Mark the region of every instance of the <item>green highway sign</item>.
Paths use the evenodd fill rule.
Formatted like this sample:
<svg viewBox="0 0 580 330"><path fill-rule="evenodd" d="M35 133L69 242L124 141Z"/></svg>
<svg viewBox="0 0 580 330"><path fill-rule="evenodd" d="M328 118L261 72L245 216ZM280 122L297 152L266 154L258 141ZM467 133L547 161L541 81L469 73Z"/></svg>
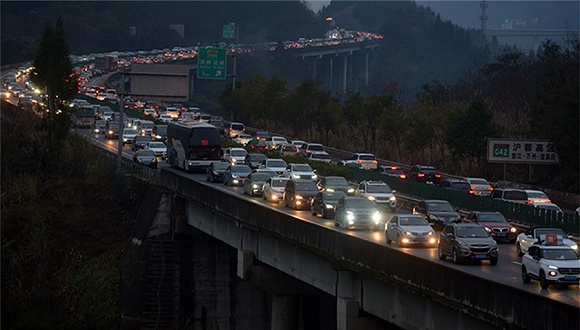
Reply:
<svg viewBox="0 0 580 330"><path fill-rule="evenodd" d="M197 79L215 79L222 80L226 79L227 57L226 49L222 48L207 47L205 48L200 48L198 51L198 60Z"/></svg>
<svg viewBox="0 0 580 330"><path fill-rule="evenodd" d="M228 23L230 24L223 25L223 38L226 39L234 39L236 36L236 30L235 23Z"/></svg>
<svg viewBox="0 0 580 330"><path fill-rule="evenodd" d="M509 144L493 144L493 153L494 157L503 158L509 158Z"/></svg>

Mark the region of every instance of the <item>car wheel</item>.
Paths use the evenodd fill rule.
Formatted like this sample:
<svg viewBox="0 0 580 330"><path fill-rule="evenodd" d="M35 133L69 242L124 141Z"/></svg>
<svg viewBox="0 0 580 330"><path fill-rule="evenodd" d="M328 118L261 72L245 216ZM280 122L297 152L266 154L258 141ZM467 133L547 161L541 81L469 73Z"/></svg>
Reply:
<svg viewBox="0 0 580 330"><path fill-rule="evenodd" d="M442 245L438 245L438 256L440 260L446 260L447 256L443 253L441 246Z"/></svg>
<svg viewBox="0 0 580 330"><path fill-rule="evenodd" d="M389 237L387 231L385 231L386 242L387 244L391 244L392 242L392 241Z"/></svg>
<svg viewBox="0 0 580 330"><path fill-rule="evenodd" d="M317 214L315 210L314 211L314 207L311 206L311 211L312 215L316 216Z"/></svg>
<svg viewBox="0 0 580 330"><path fill-rule="evenodd" d="M336 228L337 226L337 228L341 226L340 225L339 223L335 218L334 224Z"/></svg>
<svg viewBox="0 0 580 330"><path fill-rule="evenodd" d="M398 235L397 234L396 243L397 241L397 246L402 247L403 247L404 244L403 244L400 236Z"/></svg>
<svg viewBox="0 0 580 330"><path fill-rule="evenodd" d="M265 194L263 192L262 198L265 202L267 199Z"/></svg>
<svg viewBox="0 0 580 330"><path fill-rule="evenodd" d="M459 264L461 263L461 259L458 254L456 248L454 248L452 252L452 257L453 261L455 264Z"/></svg>
<svg viewBox="0 0 580 330"><path fill-rule="evenodd" d="M521 246L519 242L516 243L516 248L518 256L524 255L523 254L523 253L521 249Z"/></svg>
<svg viewBox="0 0 580 330"><path fill-rule="evenodd" d="M325 218L326 220L327 216L325 212L324 207L321 211L321 216L324 220Z"/></svg>
<svg viewBox="0 0 580 330"><path fill-rule="evenodd" d="M531 282L531 279L527 271L527 268L523 265L522 264L521 271L521 276L523 283L527 284Z"/></svg>
<svg viewBox="0 0 580 330"><path fill-rule="evenodd" d="M546 278L545 274L543 270L541 270L540 273L539 279L541 288L544 289L548 289L549 285L549 281Z"/></svg>
<svg viewBox="0 0 580 330"><path fill-rule="evenodd" d="M490 261L491 265L497 265L498 263L498 257L494 257L496 258L491 258Z"/></svg>

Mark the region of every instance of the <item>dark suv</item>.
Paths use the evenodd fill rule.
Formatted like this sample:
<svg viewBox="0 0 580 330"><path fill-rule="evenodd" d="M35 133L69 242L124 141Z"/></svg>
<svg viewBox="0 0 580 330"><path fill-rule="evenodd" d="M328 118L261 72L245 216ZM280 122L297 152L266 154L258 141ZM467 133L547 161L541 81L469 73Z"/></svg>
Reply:
<svg viewBox="0 0 580 330"><path fill-rule="evenodd" d="M286 184L283 199L285 207L291 207L294 209L310 209L313 197L319 192L318 188L316 185L316 183L311 180L305 179L290 179Z"/></svg>
<svg viewBox="0 0 580 330"><path fill-rule="evenodd" d="M467 259L478 260L489 260L492 265L497 265L498 261L498 248L496 242L484 228L478 224L468 223L454 223L446 226L440 235L438 250L438 255L441 260L445 260L448 257L452 257L454 263L458 264Z"/></svg>
<svg viewBox="0 0 580 330"><path fill-rule="evenodd" d="M437 185L441 184L442 180L441 174L437 168L433 166L421 165L414 165L409 171L406 176L410 180L419 182L423 182L429 184L433 184Z"/></svg>
<svg viewBox="0 0 580 330"><path fill-rule="evenodd" d="M495 188L491 193L490 197L492 198L499 199L505 201L521 204L528 204L528 199L527 194L525 190L516 189L500 188Z"/></svg>

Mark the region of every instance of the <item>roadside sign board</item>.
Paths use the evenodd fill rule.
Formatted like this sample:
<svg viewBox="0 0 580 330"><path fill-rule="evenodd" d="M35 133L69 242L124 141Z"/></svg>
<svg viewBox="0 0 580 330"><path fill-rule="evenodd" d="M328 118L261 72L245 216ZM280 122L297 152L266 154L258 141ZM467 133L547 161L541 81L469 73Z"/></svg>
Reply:
<svg viewBox="0 0 580 330"><path fill-rule="evenodd" d="M204 48L200 48L198 51L198 60L197 79L215 79L222 80L226 79L227 57L226 49L223 48L208 47Z"/></svg>
<svg viewBox="0 0 580 330"><path fill-rule="evenodd" d="M223 25L223 38L226 39L234 39L236 36L236 30L235 23L231 23Z"/></svg>
<svg viewBox="0 0 580 330"><path fill-rule="evenodd" d="M559 157L554 148L553 144L546 140L533 140L501 139L488 139L487 157L488 162L503 163L539 164L555 164L559 163Z"/></svg>

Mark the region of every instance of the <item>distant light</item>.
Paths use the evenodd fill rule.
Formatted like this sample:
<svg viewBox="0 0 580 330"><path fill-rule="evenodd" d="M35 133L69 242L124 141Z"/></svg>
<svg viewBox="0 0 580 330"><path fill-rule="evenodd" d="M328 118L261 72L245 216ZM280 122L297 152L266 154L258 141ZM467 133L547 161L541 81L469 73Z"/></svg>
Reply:
<svg viewBox="0 0 580 330"><path fill-rule="evenodd" d="M334 19L332 17L328 17L327 16L326 21L331 21Z"/></svg>

